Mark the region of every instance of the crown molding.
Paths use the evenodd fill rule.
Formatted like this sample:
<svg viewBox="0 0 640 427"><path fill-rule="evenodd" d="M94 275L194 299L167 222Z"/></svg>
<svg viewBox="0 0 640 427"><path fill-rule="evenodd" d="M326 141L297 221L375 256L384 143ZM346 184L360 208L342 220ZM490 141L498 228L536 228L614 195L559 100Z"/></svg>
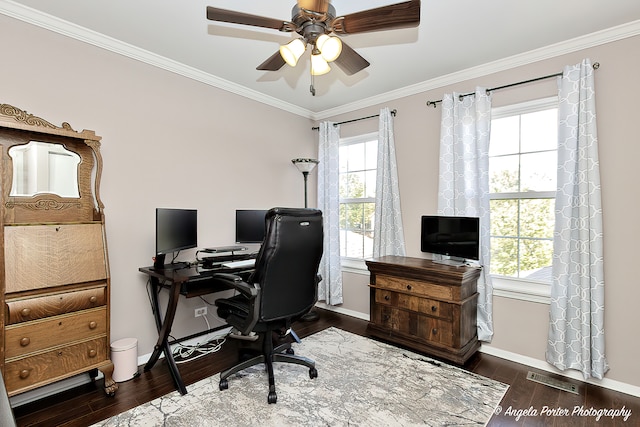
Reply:
<svg viewBox="0 0 640 427"><path fill-rule="evenodd" d="M312 112L290 103L285 102L278 99L218 77L162 56L123 42L108 36L58 18L29 7L16 3L10 0L0 0L0 13L19 20L98 47L188 78L265 104L308 118L312 116Z"/></svg>
<svg viewBox="0 0 640 427"><path fill-rule="evenodd" d="M359 109L389 102L404 97L432 90L499 72L551 58L635 36L640 35L640 19L628 23L530 51L474 67L462 70L392 91L327 110L315 113L312 118L316 120L321 120L341 114L348 113Z"/></svg>
<svg viewBox="0 0 640 427"><path fill-rule="evenodd" d="M314 112L237 84L107 36L9 0L0 0L0 13L19 20L78 40L212 86L312 120L321 120L371 106L385 103L404 97L424 92L528 64L630 37L640 34L640 20L635 21L509 57L435 78L402 88L319 112Z"/></svg>

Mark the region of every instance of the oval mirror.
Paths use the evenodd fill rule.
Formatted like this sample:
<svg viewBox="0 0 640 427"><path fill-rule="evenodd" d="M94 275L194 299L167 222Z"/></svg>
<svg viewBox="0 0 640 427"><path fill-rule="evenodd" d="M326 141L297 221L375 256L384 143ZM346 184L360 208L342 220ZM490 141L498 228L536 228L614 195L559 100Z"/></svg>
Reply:
<svg viewBox="0 0 640 427"><path fill-rule="evenodd" d="M9 149L13 164L13 178L10 196L33 196L40 193L53 193L62 197L79 198L78 173L79 155L66 149L62 144L34 141L30 141L27 145L14 146Z"/></svg>

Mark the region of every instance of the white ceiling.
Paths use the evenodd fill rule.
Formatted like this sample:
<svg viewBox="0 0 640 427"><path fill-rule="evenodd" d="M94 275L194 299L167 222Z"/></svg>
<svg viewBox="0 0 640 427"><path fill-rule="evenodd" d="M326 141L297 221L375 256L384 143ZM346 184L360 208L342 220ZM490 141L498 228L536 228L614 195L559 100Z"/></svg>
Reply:
<svg viewBox="0 0 640 427"><path fill-rule="evenodd" d="M291 39L292 35L268 29L207 21L206 5L289 21L295 0L92 0L0 0L0 12L177 72L222 88L313 118L338 112L346 106L382 99L386 95L403 93L461 72L483 67L497 71L495 64L519 57L519 64L542 58L542 51L553 52L560 42L564 49L587 47L583 40L607 37L612 39L640 33L640 0L423 0L420 27L343 36L343 40L370 62L371 66L349 77L335 65L329 74L315 77L316 97L308 91L311 81L308 61L302 59L295 69L286 65L277 72L257 71L256 67ZM338 16L399 2L392 0L332 0Z"/></svg>

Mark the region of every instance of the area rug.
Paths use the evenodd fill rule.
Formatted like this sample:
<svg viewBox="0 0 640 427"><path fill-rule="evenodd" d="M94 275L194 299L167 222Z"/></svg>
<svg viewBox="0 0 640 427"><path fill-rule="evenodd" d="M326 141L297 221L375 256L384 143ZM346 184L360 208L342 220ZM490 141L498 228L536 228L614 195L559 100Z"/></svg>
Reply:
<svg viewBox="0 0 640 427"><path fill-rule="evenodd" d="M268 385L264 365L258 365L229 378L229 388L221 392L218 387L219 374L186 387L189 392L182 397L177 391L94 425L99 427L122 426L171 426L184 427L213 426L449 426L485 425L508 389L506 385L409 351L334 328L329 328L303 339L301 343L293 345L295 353L316 360L318 378L310 379L307 367L282 363L274 363L277 397L277 404L267 404Z"/></svg>

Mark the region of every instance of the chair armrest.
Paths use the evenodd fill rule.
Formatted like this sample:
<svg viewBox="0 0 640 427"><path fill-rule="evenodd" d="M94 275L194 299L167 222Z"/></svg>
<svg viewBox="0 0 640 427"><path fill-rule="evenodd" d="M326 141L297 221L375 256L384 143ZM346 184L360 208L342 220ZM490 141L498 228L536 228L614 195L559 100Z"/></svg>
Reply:
<svg viewBox="0 0 640 427"><path fill-rule="evenodd" d="M259 289L255 287L255 286L243 281L240 276L228 273L217 273L212 276L217 280L219 280L225 283L231 287L237 290L248 298L252 299L258 295Z"/></svg>
<svg viewBox="0 0 640 427"><path fill-rule="evenodd" d="M242 280L240 276L228 273L217 273L213 276L216 280L220 280L241 293L245 297L248 299L249 307L249 314L247 318L247 323L241 327L237 326L241 333L245 335L249 334L259 319L260 301L260 287L257 283L252 285Z"/></svg>

